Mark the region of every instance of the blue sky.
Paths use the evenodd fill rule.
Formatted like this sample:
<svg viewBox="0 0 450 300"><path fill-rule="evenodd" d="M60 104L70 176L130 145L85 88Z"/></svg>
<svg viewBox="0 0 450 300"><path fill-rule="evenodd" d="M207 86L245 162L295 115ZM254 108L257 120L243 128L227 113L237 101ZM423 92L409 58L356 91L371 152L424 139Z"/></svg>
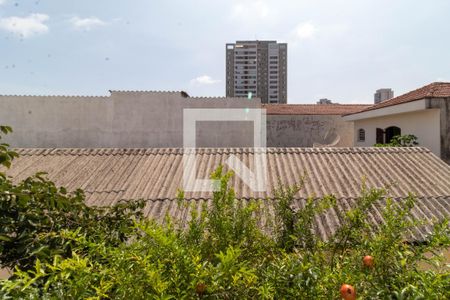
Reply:
<svg viewBox="0 0 450 300"><path fill-rule="evenodd" d="M225 92L225 43L243 39L274 39L288 43L288 103L313 103L323 96L341 103L357 103L372 102L374 92L377 88L392 87L397 95L434 81L450 81L450 1L446 0L389 0L288 0L169 0L151 1L129 0L0 0L0 94L42 94L107 95L109 90L184 90L193 96L223 96Z"/></svg>

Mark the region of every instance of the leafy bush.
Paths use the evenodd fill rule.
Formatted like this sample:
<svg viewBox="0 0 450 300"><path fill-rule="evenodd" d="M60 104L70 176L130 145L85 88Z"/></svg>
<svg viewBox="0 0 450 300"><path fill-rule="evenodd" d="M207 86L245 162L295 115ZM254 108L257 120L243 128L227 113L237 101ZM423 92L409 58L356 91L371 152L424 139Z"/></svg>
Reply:
<svg viewBox="0 0 450 300"><path fill-rule="evenodd" d="M339 200L331 196L320 199L307 198L300 207L294 207L294 196L303 184L292 187L279 186L272 201L274 205L274 219L264 231L257 226L264 209L262 202L254 200L247 205L236 199L233 189L228 185L231 175L220 168L212 174L212 178L220 180L220 189L214 193L209 209L204 208L200 214L192 209L191 218L186 227L168 218L164 225L142 218L143 202L122 203L110 209L87 207L84 203L84 194L80 191L69 193L53 184L40 174L15 184L3 174L0 181L1 233L1 265L15 268L12 278L0 282L0 296L5 299L83 299L241 299L250 298L273 299L287 298L304 299L339 299L339 287L344 283L351 284L360 298L373 299L449 299L450 275L440 253L450 245L448 221L437 222L426 243L413 244L405 242L405 233L414 226L422 226L423 221L413 221L410 214L416 200L411 196L402 201L390 199L383 189L362 188L361 195L353 208L347 211L340 211L336 206ZM336 209L341 225L328 240L321 240L316 233L315 218L327 212L331 207ZM368 212L381 201L384 205L381 212L385 222L375 227L368 218ZM364 265L363 256L373 256L374 265ZM424 261L432 265L426 271L421 266ZM184 194L179 192L180 205L184 205Z"/></svg>
<svg viewBox="0 0 450 300"><path fill-rule="evenodd" d="M18 156L16 152L12 151L9 149L9 145L5 143L0 143L0 165L2 165L9 168L13 159ZM6 126L0 125L0 132L4 134L8 134L12 132L12 128L8 126ZM2 139L2 135L0 133L0 140Z"/></svg>
<svg viewBox="0 0 450 300"><path fill-rule="evenodd" d="M0 173L0 262L3 267L19 267L25 271L33 267L37 259L44 261L51 260L56 255L63 257L70 257L72 250L72 242L59 235L60 230L72 230L89 237L90 241L104 241L107 246L116 246L128 240L132 234L134 222L142 219L143 201L121 202L110 208L102 208L90 207L85 204L84 194L81 189L69 194L64 187L57 188L54 183L46 179L44 173L39 173L15 185L5 174ZM7 144L2 144L0 150L0 156L5 159L1 162L4 166L9 167L12 159L18 155L9 149ZM11 128L7 127L2 132L11 132Z"/></svg>
<svg viewBox="0 0 450 300"><path fill-rule="evenodd" d="M405 134L407 135L397 135L392 138L390 142L391 143L383 144L375 144L374 147L411 147L418 146L419 144L415 135L409 134Z"/></svg>

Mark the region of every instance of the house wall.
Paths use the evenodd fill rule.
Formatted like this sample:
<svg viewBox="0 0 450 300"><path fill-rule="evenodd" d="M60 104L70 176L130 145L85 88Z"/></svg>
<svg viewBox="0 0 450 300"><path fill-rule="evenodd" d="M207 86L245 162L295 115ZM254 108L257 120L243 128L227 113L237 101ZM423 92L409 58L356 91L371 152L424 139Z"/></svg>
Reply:
<svg viewBox="0 0 450 300"><path fill-rule="evenodd" d="M344 121L341 116L337 115L267 115L267 146L272 147L312 147L314 143L323 144L329 144L339 139L339 142L334 146L343 147L349 147L353 146L353 123Z"/></svg>
<svg viewBox="0 0 450 300"><path fill-rule="evenodd" d="M427 100L427 108L438 109L440 110L440 144L441 158L445 161L450 164L450 98L442 98L440 99L431 99Z"/></svg>
<svg viewBox="0 0 450 300"><path fill-rule="evenodd" d="M355 146L364 147L373 146L376 142L376 128L386 129L387 127L396 126L401 128L401 134L412 134L417 136L419 144L429 149L438 156L441 156L440 135L440 109L427 109L418 111L399 114L395 114L382 117L378 117L354 121L354 129L353 138ZM365 130L365 141L363 142L358 141L358 130L362 128Z"/></svg>
<svg viewBox="0 0 450 300"><path fill-rule="evenodd" d="M184 97L179 92L113 92L107 97L72 97L50 96L0 96L0 124L11 125L15 131L4 140L14 147L37 148L114 148L183 147L183 108L261 108L261 102L256 99L251 100L240 98L196 98ZM290 147L312 147L313 143L330 144L339 134L340 138L339 146L352 146L353 127L351 122L344 122L340 116L328 115L268 115L267 120L267 146ZM203 121L196 124L196 141L198 147L253 147L253 123L248 121L232 122L213 122Z"/></svg>

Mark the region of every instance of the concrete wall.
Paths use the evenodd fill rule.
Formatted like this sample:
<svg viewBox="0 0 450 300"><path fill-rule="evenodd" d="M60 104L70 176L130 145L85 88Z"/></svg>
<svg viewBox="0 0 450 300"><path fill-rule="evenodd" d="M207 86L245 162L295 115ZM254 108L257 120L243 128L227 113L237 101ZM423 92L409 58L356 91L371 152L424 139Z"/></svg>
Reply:
<svg viewBox="0 0 450 300"><path fill-rule="evenodd" d="M363 147L373 146L376 142L376 128L386 129L387 127L394 126L401 128L401 134L412 134L417 136L419 144L429 149L438 156L441 156L440 135L440 109L427 109L419 111L397 114L354 121L354 132L353 137L355 146L365 146ZM358 141L358 129L365 129L365 141L363 142Z"/></svg>
<svg viewBox="0 0 450 300"><path fill-rule="evenodd" d="M337 115L267 115L267 146L272 147L312 147L314 143L323 144L329 144L339 140L339 142L334 146L349 147L353 146L353 123L344 121L341 116Z"/></svg>
<svg viewBox="0 0 450 300"><path fill-rule="evenodd" d="M260 107L260 100L253 100L230 98L225 99L215 98L184 98L181 93L145 92L112 92L111 97L46 97L24 96L0 96L0 123L9 125L13 127L14 133L5 139L14 147L115 147L119 148L132 147L181 147L183 142L182 129L184 108L244 108ZM219 140L222 145L246 145L249 139L253 140L253 126L250 131L236 123L228 124L224 122L213 127L198 122L197 131L199 145L210 146L216 146L204 137L213 136L218 130L222 135Z"/></svg>
<svg viewBox="0 0 450 300"><path fill-rule="evenodd" d="M14 133L6 137L5 141L16 147L51 148L92 148L99 147L116 148L183 147L183 108L258 108L262 106L258 99L251 100L240 98L197 98L185 97L180 92L112 92L109 97L71 97L49 96L0 96L0 124L13 126ZM339 134L340 138L339 146L352 146L353 127L351 122L344 122L340 116L310 115L268 115L267 120L267 146L292 147L311 147L314 143L327 144L333 141ZM253 146L253 122L240 121L242 122L196 122L197 147L240 147Z"/></svg>

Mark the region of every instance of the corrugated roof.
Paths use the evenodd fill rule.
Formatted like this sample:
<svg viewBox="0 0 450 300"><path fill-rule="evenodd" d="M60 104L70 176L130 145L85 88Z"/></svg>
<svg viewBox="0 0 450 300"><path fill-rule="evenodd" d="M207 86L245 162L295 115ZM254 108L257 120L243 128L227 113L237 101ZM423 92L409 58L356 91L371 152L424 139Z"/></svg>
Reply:
<svg viewBox="0 0 450 300"><path fill-rule="evenodd" d="M269 219L273 211L272 188L278 186L278 180L287 185L291 185L300 181L302 174L307 173L307 180L303 189L296 196L296 205L301 206L304 199L310 196L317 197L332 194L338 198L338 206L317 219L317 231L323 238L327 238L339 225L336 210L344 210L351 207L360 194L363 177L369 187L381 187L392 184L389 195L397 199L406 197L411 191L420 199L414 210L415 217L428 219L448 217L450 212L450 167L427 149L417 148L267 148L268 184L268 192L252 192L236 175L232 182L238 197L245 206L253 198L262 199L264 220ZM177 190L182 187L182 159L183 149L17 149L20 157L13 161L13 167L6 172L16 180L21 180L39 171L48 171L48 177L58 185L64 186L71 190L81 188L85 190L88 204L100 206L111 205L122 199L144 199L149 200L145 210L146 215L161 221L167 213L184 223L190 216L190 206L179 206L176 198ZM250 148L208 149L196 149L198 178L208 178L211 172L231 155L235 155L252 169L255 150ZM195 203L194 208L200 210L203 202L210 202L211 192L187 192L185 203ZM379 207L374 207L370 217L376 224L381 219ZM414 239L422 239L428 229L425 228L414 233Z"/></svg>
<svg viewBox="0 0 450 300"><path fill-rule="evenodd" d="M371 106L372 105L358 104L265 104L261 106L266 109L266 113L269 115L339 115L350 114L354 113L359 112Z"/></svg>
<svg viewBox="0 0 450 300"><path fill-rule="evenodd" d="M435 82L414 90L402 95L379 103L371 106L361 111L360 112L368 111L400 104L406 103L423 99L438 98L446 98L450 97L450 82ZM353 112L354 113L346 113L349 114L354 114L359 112Z"/></svg>

